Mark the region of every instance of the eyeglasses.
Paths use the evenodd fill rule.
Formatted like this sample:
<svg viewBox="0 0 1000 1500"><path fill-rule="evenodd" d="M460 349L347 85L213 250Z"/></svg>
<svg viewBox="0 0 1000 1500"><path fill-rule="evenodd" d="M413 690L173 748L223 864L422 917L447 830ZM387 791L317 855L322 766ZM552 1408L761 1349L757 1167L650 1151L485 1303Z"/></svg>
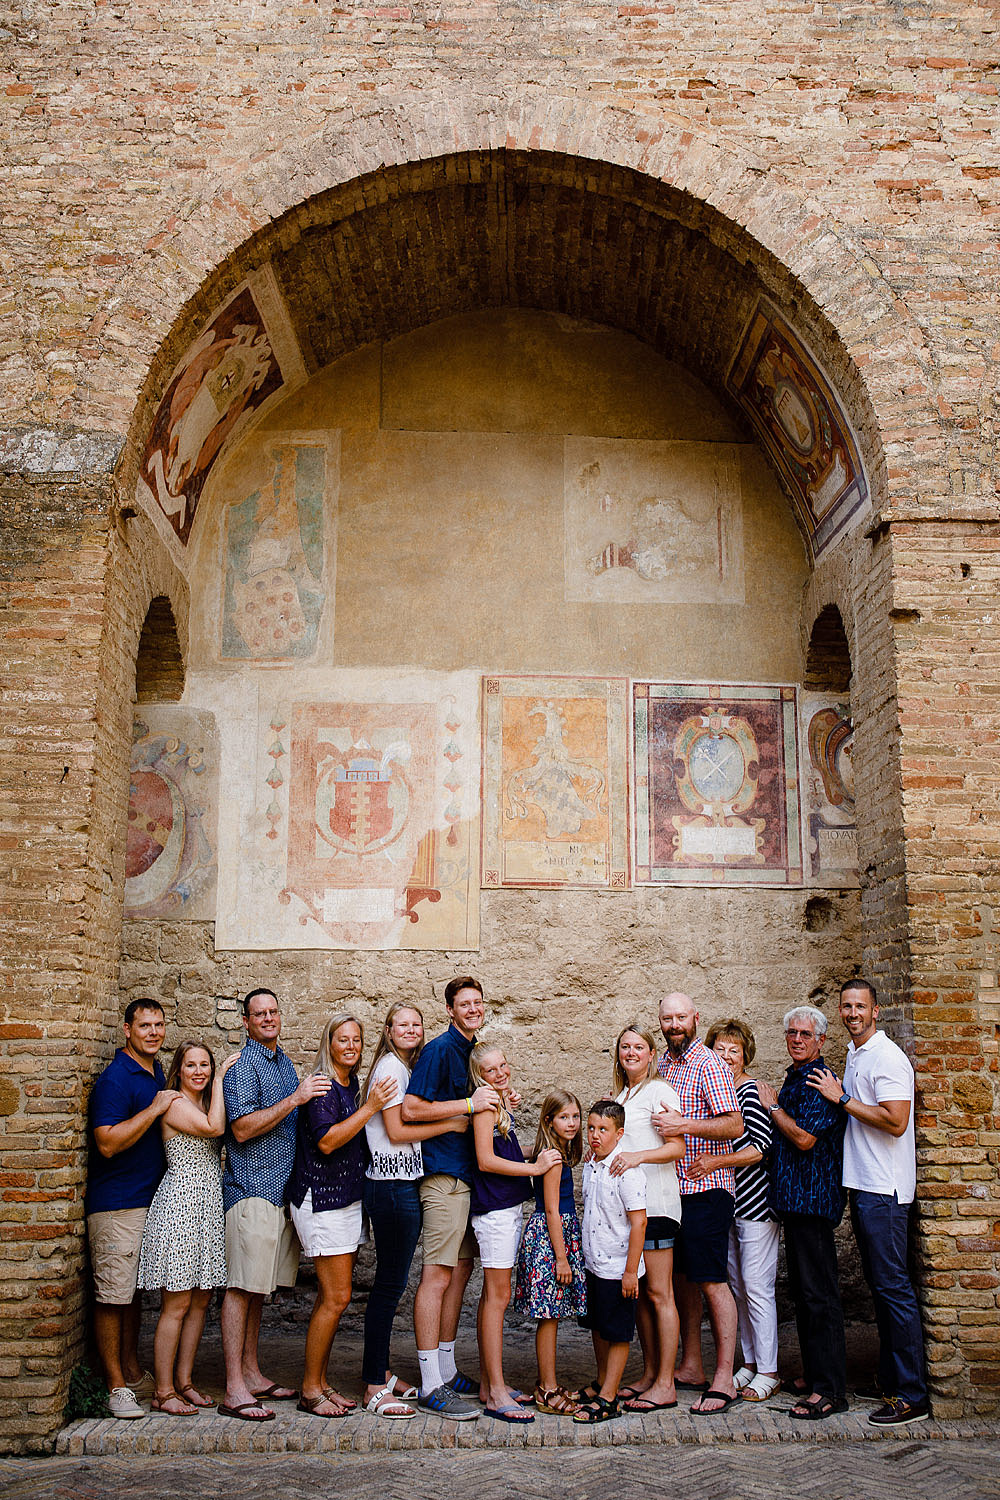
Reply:
<svg viewBox="0 0 1000 1500"><path fill-rule="evenodd" d="M815 1039L815 1034L813 1030L799 1029L788 1029L785 1033L786 1037L807 1039L811 1040Z"/></svg>

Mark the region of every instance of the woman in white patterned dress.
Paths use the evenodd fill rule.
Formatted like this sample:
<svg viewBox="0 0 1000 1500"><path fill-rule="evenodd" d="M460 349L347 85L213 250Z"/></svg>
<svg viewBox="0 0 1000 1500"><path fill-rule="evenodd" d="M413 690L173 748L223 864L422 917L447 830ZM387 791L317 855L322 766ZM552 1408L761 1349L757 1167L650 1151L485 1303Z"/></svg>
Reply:
<svg viewBox="0 0 1000 1500"><path fill-rule="evenodd" d="M138 1285L144 1289L162 1289L161 1309L154 1340L155 1389L151 1409L168 1415L195 1415L198 1408L213 1405L193 1384L193 1366L213 1288L226 1285L225 1239L219 1144L226 1123L222 1086L223 1069L217 1073L212 1052L196 1040L181 1041L171 1060L165 1088L179 1091L161 1120L167 1168L148 1212L141 1246Z"/></svg>

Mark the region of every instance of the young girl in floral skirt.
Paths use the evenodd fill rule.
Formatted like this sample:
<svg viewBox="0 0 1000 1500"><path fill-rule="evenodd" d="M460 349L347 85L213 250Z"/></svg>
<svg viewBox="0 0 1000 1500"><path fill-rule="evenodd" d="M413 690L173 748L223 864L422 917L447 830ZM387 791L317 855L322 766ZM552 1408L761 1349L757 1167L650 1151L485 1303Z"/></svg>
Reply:
<svg viewBox="0 0 1000 1500"><path fill-rule="evenodd" d="M555 1360L559 1319L581 1316L586 1310L586 1286L581 1244L581 1227L575 1208L572 1169L582 1158L581 1106L578 1099L568 1091L552 1090L543 1102L533 1156L548 1147L558 1148L561 1158L534 1185L536 1208L525 1226L519 1253L514 1311L538 1320L535 1345L539 1379L533 1394L538 1411L558 1415L573 1415L580 1406L557 1381Z"/></svg>

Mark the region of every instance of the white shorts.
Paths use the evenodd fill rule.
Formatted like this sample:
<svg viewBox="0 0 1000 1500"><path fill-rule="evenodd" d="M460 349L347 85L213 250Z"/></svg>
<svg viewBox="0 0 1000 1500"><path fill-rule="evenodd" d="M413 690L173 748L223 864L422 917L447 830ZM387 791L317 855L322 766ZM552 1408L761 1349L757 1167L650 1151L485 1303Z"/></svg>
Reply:
<svg viewBox="0 0 1000 1500"><path fill-rule="evenodd" d="M312 1258L356 1253L362 1238L362 1204L360 1200L342 1208L313 1212L311 1189L306 1194L301 1206L292 1205L290 1211L292 1220L303 1250Z"/></svg>
<svg viewBox="0 0 1000 1500"><path fill-rule="evenodd" d="M473 1215L471 1219L472 1228L479 1247L481 1263L484 1268L513 1268L516 1263L523 1225L523 1210L520 1204L509 1208L496 1210L480 1215Z"/></svg>

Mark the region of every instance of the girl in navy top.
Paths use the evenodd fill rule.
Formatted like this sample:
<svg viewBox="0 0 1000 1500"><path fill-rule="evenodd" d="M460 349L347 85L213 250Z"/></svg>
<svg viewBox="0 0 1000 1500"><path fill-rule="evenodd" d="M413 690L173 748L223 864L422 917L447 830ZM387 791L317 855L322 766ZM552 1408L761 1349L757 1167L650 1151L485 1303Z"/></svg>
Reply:
<svg viewBox="0 0 1000 1500"><path fill-rule="evenodd" d="M483 1085L495 1088L500 1100L498 1107L477 1112L473 1118L476 1165L471 1184L472 1225L480 1250L484 1281L478 1321L481 1371L481 1398L485 1402L486 1414L511 1423L528 1423L534 1420L504 1381L502 1362L503 1318L511 1296L511 1273L516 1261L522 1223L522 1205L531 1195L529 1177L545 1172L561 1160L559 1151L543 1147L536 1162L526 1163L519 1145L508 1106L511 1072L501 1049L487 1042L477 1045L470 1055L469 1080L470 1094Z"/></svg>
<svg viewBox="0 0 1000 1500"><path fill-rule="evenodd" d="M586 1311L586 1286L581 1244L581 1229L575 1206L572 1169L582 1158L581 1105L573 1094L554 1089L543 1102L535 1146L536 1154L546 1147L556 1147L560 1156L534 1188L536 1207L525 1228L518 1258L515 1311L538 1320L535 1345L539 1379L533 1396L538 1410L557 1415L573 1415L580 1405L557 1381L555 1369L558 1323L561 1318L582 1316Z"/></svg>
<svg viewBox="0 0 1000 1500"><path fill-rule="evenodd" d="M328 1387L327 1365L339 1321L350 1302L354 1264L361 1236L363 1183L366 1160L364 1126L398 1090L391 1077L376 1084L360 1108L357 1078L363 1050L362 1024L350 1014L332 1016L324 1030L312 1072L331 1080L329 1091L298 1110L296 1159L290 1186L291 1216L304 1249L314 1260L318 1283L317 1296L307 1332L300 1409L321 1417L344 1417L357 1404Z"/></svg>

